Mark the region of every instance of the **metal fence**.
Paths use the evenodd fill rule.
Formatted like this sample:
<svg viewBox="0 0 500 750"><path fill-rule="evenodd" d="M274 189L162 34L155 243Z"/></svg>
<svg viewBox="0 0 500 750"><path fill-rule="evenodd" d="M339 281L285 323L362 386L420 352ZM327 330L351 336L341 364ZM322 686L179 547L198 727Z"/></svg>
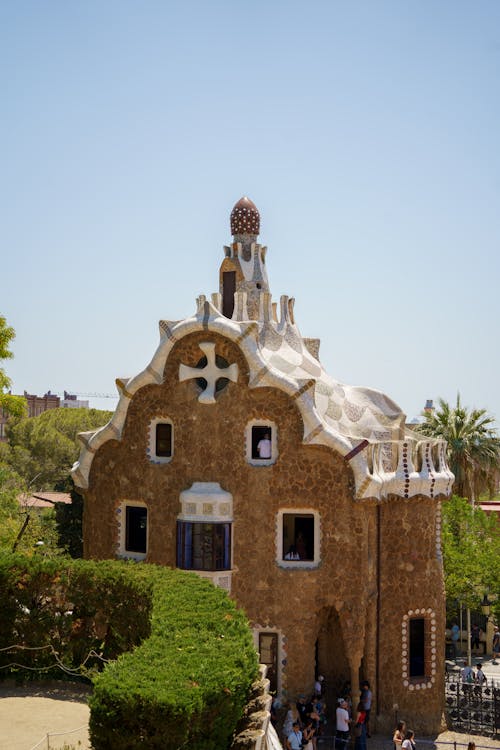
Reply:
<svg viewBox="0 0 500 750"><path fill-rule="evenodd" d="M451 730L492 737L496 737L500 732L500 688L493 685L482 686L463 682L459 674L446 674L445 695L448 725Z"/></svg>

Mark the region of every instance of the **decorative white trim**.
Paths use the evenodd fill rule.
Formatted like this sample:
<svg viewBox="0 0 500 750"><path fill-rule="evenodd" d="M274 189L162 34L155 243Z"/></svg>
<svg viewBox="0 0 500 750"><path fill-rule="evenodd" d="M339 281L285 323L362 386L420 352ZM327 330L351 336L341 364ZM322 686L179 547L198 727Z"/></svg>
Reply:
<svg viewBox="0 0 500 750"><path fill-rule="evenodd" d="M133 559L139 561L146 559L149 542L149 510L145 502L139 501L122 501L116 510L118 526L118 549L117 553L120 558ZM146 546L146 552L143 553L126 550L126 510L128 506L134 508L138 507L145 508L147 513Z"/></svg>
<svg viewBox="0 0 500 750"><path fill-rule="evenodd" d="M301 569L312 569L318 567L321 561L320 556L320 516L319 512L311 508L303 508L289 507L278 510L277 516L276 539L276 562L278 566L282 568ZM314 522L314 555L313 560L283 560L283 515L304 515L313 516Z"/></svg>
<svg viewBox="0 0 500 750"><path fill-rule="evenodd" d="M275 422L262 418L250 420L246 425L245 436L245 447L246 459L249 464L259 467L265 466L269 466L275 463L278 457L277 426ZM252 456L252 427L267 427L271 433L271 457L268 459L257 459Z"/></svg>
<svg viewBox="0 0 500 750"><path fill-rule="evenodd" d="M403 686L410 691L431 689L434 685L436 680L437 666L436 654L437 654L436 638L437 624L435 611L430 608L418 608L414 610L409 610L407 614L403 615L402 626L402 678ZM409 623L411 619L424 619L424 639L425 667L427 674L421 677L410 677L409 672L409 658L410 644Z"/></svg>
<svg viewBox="0 0 500 750"><path fill-rule="evenodd" d="M328 395L323 405L320 390L328 379L318 362L314 360L315 374L307 380L279 369L275 361L268 358L268 352L261 347L259 339L259 324L255 321L228 319L203 294L197 298L197 308L194 315L181 321L160 321L160 343L150 363L143 371L133 378L118 378L116 382L120 397L117 407L109 423L99 430L79 434L78 438L82 444L79 460L73 465L72 474L76 486L84 490L89 487L89 474L95 452L108 440L121 440L130 401L136 392L145 385L162 383L165 364L175 344L184 337L195 332L206 331L223 336L238 345L248 366L250 388L273 387L294 398L304 425L303 442L309 444L324 445L346 457L354 475L357 499L380 499L393 494L409 498L419 494L426 496L450 495L454 477L447 464L445 441L425 439L406 430L404 441L398 436L389 438L394 464L389 471L384 460L383 444L387 439L369 438L365 447L363 441L343 430L341 424L326 420L324 408L328 403ZM292 323L287 305L289 300L283 297L282 320L278 323L269 322L274 332L283 337L287 331L299 335ZM419 457L420 471L411 466L407 456L415 451ZM428 464L420 461L428 443L433 450L427 454ZM332 387L343 387L332 380ZM385 408L391 402L384 397ZM302 350L301 359L307 355Z"/></svg>
<svg viewBox="0 0 500 750"><path fill-rule="evenodd" d="M174 454L174 426L172 420L168 417L159 416L155 418L150 422L148 436L147 456L150 461L155 464L165 464L171 462ZM156 455L156 426L159 424L171 424L171 455L168 457Z"/></svg>
<svg viewBox="0 0 500 750"><path fill-rule="evenodd" d="M207 364L202 368L195 368L182 364L179 365L179 381L182 382L189 379L198 379L202 378L206 381L207 385L197 398L199 402L205 404L216 404L215 394L217 381L223 377L236 383L238 379L238 365L234 363L226 367L220 367L217 365L215 352L216 344L213 342L200 342L199 347L207 360Z"/></svg>
<svg viewBox="0 0 500 750"><path fill-rule="evenodd" d="M233 521L233 499L232 494L222 489L218 482L194 482L190 488L180 493L181 511L177 517L181 521L216 523L228 523Z"/></svg>
<svg viewBox="0 0 500 750"><path fill-rule="evenodd" d="M439 562L443 562L442 550L441 541L441 534L442 512L441 505L439 502L436 507L436 515L435 519L436 529L436 556Z"/></svg>

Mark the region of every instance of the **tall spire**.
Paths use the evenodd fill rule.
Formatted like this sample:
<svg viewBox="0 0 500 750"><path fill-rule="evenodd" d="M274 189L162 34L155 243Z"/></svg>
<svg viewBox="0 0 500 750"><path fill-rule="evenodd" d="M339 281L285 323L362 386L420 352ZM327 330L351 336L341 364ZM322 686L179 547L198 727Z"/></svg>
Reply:
<svg viewBox="0 0 500 750"><path fill-rule="evenodd" d="M232 317L234 312L234 294L241 292L246 294L246 309L249 320L259 320L260 316L262 294L270 292L265 263L266 248L256 242L260 231L260 214L255 205L248 197L244 196L233 207L230 217L230 223L233 240L231 246L225 247L225 257L220 269L220 291L222 295L223 307L223 314L227 317Z"/></svg>

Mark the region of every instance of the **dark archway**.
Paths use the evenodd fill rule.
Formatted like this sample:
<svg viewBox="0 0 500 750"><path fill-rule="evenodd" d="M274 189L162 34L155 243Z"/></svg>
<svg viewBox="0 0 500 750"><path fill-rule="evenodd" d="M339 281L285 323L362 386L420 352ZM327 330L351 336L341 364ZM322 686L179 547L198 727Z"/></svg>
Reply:
<svg viewBox="0 0 500 750"><path fill-rule="evenodd" d="M350 680L350 669L346 654L338 613L333 607L323 608L320 614L318 635L316 645L316 673L324 676L326 706L335 708L337 699L342 694L345 683Z"/></svg>

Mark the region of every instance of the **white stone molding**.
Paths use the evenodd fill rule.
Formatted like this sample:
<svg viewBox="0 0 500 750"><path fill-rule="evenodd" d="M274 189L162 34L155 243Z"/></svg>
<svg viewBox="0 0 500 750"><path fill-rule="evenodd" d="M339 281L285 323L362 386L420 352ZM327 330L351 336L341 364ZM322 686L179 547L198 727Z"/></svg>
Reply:
<svg viewBox="0 0 500 750"><path fill-rule="evenodd" d="M231 493L222 489L218 482L194 482L190 488L180 493L181 511L177 518L183 521L217 523L233 521L233 498Z"/></svg>
<svg viewBox="0 0 500 750"><path fill-rule="evenodd" d="M148 431L148 436L147 455L150 462L157 464L165 464L171 462L174 454L174 428L172 420L167 417L155 417L150 423ZM156 452L156 426L159 424L171 424L171 455L167 457L165 456L158 456Z"/></svg>
<svg viewBox="0 0 500 750"><path fill-rule="evenodd" d="M321 531L320 524L320 515L318 511L311 508L299 507L283 507L278 510L276 525L276 562L279 567L293 569L312 569L318 567L321 561L320 554L320 535ZM303 515L312 516L314 525L314 547L313 560L284 560L283 547L283 515L294 515L298 516Z"/></svg>
<svg viewBox="0 0 500 750"><path fill-rule="evenodd" d="M202 378L206 380L207 384L205 388L200 394L198 398L199 402L205 404L212 404L216 403L215 395L216 383L221 378L227 378L233 382L237 382L238 376L238 365L234 363L227 367L219 367L216 362L215 347L215 343L211 342L201 342L199 345L207 360L207 364L202 368L191 367L180 363L179 370L179 381L182 382L189 379L197 379Z"/></svg>
<svg viewBox="0 0 500 750"><path fill-rule="evenodd" d="M434 440L407 431L403 439L386 430L387 438L381 439L374 436L367 439L349 434L350 427L341 421L334 424L326 418L324 410L328 404L328 389L334 387L319 363L309 354L293 321L293 306L285 295L281 300L281 321L267 320L266 325L272 326L273 334L283 337L284 352L291 362L285 371L278 365L284 361L259 345L259 323L255 321L229 319L222 315L217 306L200 294L195 315L180 321L160 321L160 343L149 365L136 378L116 380L120 397L115 413L108 424L96 432L82 433L79 438L83 445L78 462L73 466L72 475L77 487L84 490L88 488L90 469L95 452L109 439L120 440L130 401L136 392L145 385L161 383L166 362L174 344L192 333L203 331L219 334L239 347L248 364L250 388L270 387L277 388L295 400L304 424L304 443L328 446L345 458L353 472L357 499L383 499L390 495L397 495L408 499L419 494L430 497L450 494L454 476L446 463L446 445L444 441ZM381 404L380 408L395 409L394 403L378 392L351 388L352 393ZM227 376L226 371L211 367L210 380ZM205 392L206 403L213 403L214 394ZM205 377L202 370L194 368L197 374L191 377ZM369 409L364 405L360 411L368 415ZM286 343L287 337L293 341L293 348ZM307 379L304 374L315 373ZM339 383L335 388L343 390Z"/></svg>
<svg viewBox="0 0 500 750"><path fill-rule="evenodd" d="M435 611L431 608L418 608L414 610L410 610L403 616L402 625L402 648L401 652L402 672L402 678L403 686L410 691L415 691L430 689L435 685L437 669L437 644L436 640L437 624ZM410 632L410 628L409 624L410 620L417 618L424 619L424 648L426 655L426 675L421 677L410 677L409 670Z"/></svg>

